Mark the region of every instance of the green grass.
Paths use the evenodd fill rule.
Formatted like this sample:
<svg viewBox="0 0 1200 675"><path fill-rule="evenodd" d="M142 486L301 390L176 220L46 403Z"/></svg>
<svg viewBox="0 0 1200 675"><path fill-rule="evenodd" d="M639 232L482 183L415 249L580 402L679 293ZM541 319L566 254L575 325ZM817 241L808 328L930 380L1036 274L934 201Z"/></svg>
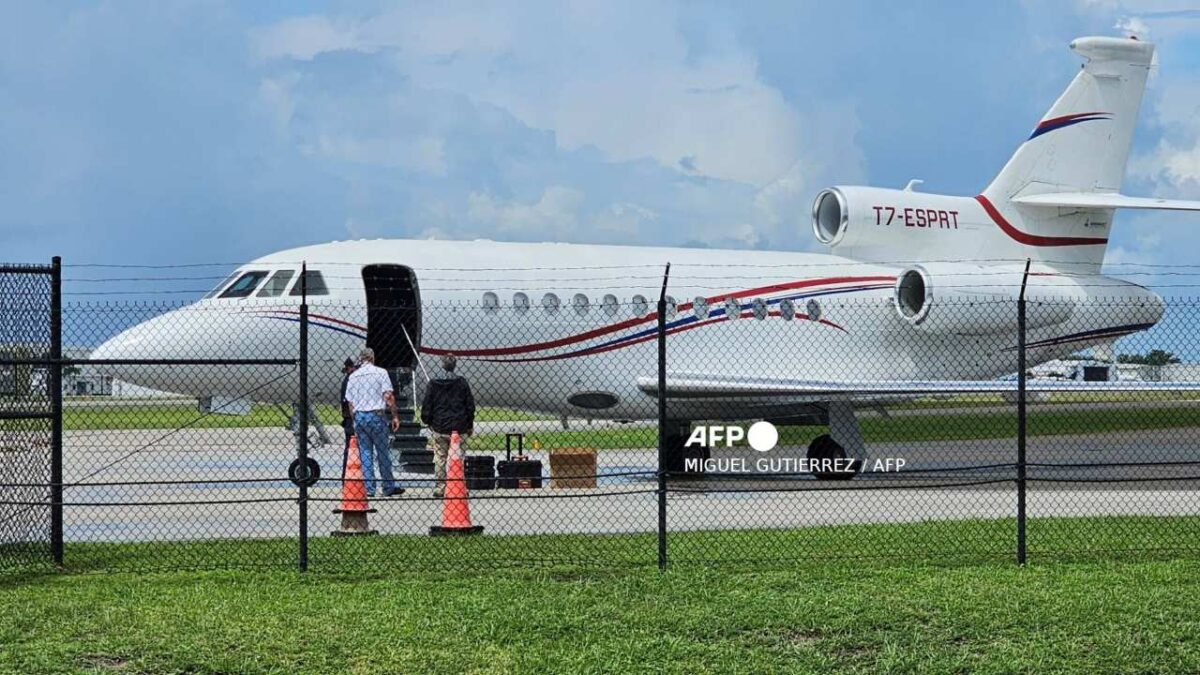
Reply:
<svg viewBox="0 0 1200 675"><path fill-rule="evenodd" d="M159 404L91 407L68 407L64 414L64 426L68 430L169 429L187 428L202 429L256 428L282 427L287 420L276 406L255 405L248 416L222 416L218 414L200 414L191 404ZM961 441L1013 437L1017 431L1014 412L967 411L931 412L918 416L862 417L863 435L869 443L928 441ZM1032 405L1030 415L1030 436L1046 436L1154 429L1177 429L1200 425L1200 415L1190 406L1172 405L1171 399L1163 399L1160 407L1105 408L1101 411L1085 407L1042 410ZM636 428L594 429L579 422L572 430L529 432L525 441L535 447L586 447L599 449L654 448L658 442L658 430L641 425ZM513 422L547 418L537 413L490 407L480 408L478 419L482 422ZM802 446L827 430L817 426L781 429L780 443ZM504 434L479 434L472 439L474 449L504 449ZM332 406L319 406L318 415L329 425L341 416ZM992 401L973 401L980 405L995 405ZM966 407L963 401L955 401L955 407ZM933 400L930 407L935 408L942 402Z"/></svg>
<svg viewBox="0 0 1200 675"><path fill-rule="evenodd" d="M69 430L283 427L286 420L277 407L256 404L247 416L202 415L190 404L154 403L143 405L68 408L64 413L64 427ZM862 421L863 436L869 443L1009 438L1016 434L1016 415L1009 412L974 412L966 411L890 417L863 416ZM1162 407L1049 410L1041 411L1035 406L1030 409L1029 435L1041 436L1192 427L1200 426L1200 417L1192 407L1166 405ZM651 448L657 445L657 429L648 427L591 428L581 425L569 430L526 433L526 443L536 447L588 447L600 449ZM546 419L538 414L502 408L481 408L477 418L481 421L514 421ZM821 427L786 427L781 429L781 444L803 446L826 430ZM477 449L504 450L504 434L479 434L472 439L472 447ZM321 406L317 413L327 422L339 419L337 411L330 406Z"/></svg>
<svg viewBox="0 0 1200 675"><path fill-rule="evenodd" d="M1011 560L1015 554L1015 521L1011 519L951 520L903 524L862 524L780 529L672 532L668 539L670 561L683 565L758 566L827 560L854 560L856 566L894 563L898 560L950 560L972 562ZM657 538L651 533L597 535L575 534L498 536L505 524L492 522L485 537L436 539L425 536L383 536L364 538L335 538L313 531L309 555L314 571L334 572L357 569L360 560L374 560L386 569L595 568L649 566L656 564ZM1030 560L1065 559L1128 554L1141 558L1161 552L1200 552L1200 517L1031 518L1027 527ZM297 560L296 539L226 539L164 543L68 543L65 556L66 569L75 573L111 570L238 568L293 568ZM1011 492L996 491L996 499L1011 499ZM646 523L653 523L653 512L648 512Z"/></svg>
<svg viewBox="0 0 1200 675"><path fill-rule="evenodd" d="M1005 559L930 565L938 549L902 563L878 557L880 541L903 542L912 554L1011 534L1011 521L843 527L771 532L673 534L672 552L706 551L727 565L676 564L664 574L654 570L652 537L610 537L637 551L638 568L616 564L584 571L570 565L491 570L457 554L499 545L500 537L450 541L403 537L366 540L314 540L314 556L337 573L301 575L283 570L82 574L0 578L0 672L100 672L281 673L292 672L1020 672L1197 672L1200 660L1200 562L1151 555L1141 560L1109 561L1104 548L1122 543L1156 550L1195 541L1200 518L1032 521L1030 536L1048 550L1093 544L1069 562L1034 563L1021 569ZM771 556L788 537L801 539L812 559L763 565L735 564L735 552ZM537 551L547 543L574 555L595 552L582 537L519 537L504 554ZM210 562L247 543L187 544ZM260 553L295 554L295 542L257 542ZM179 544L156 544L138 553L171 561ZM344 548L343 565L331 565L329 544ZM438 553L437 566L413 565Z"/></svg>
<svg viewBox="0 0 1200 675"><path fill-rule="evenodd" d="M236 428L285 427L290 409L285 408L286 413L276 406L255 404L247 416L202 414L198 411L194 401L172 403L149 402L125 405L97 406L68 406L64 411L63 425L66 430L104 430L198 428ZM548 419L536 414L502 408L480 408L476 418L481 421L514 421ZM337 427L341 418L341 412L332 406L319 405L316 413L327 427Z"/></svg>
<svg viewBox="0 0 1200 675"><path fill-rule="evenodd" d="M1193 394L1167 391L1123 392L1063 392L1037 392L1031 396L1033 404L1060 404L1097 402L1108 403L1126 402L1131 403L1162 402L1167 403L1185 403L1197 401ZM888 409L961 408L993 406L1014 406L1013 402L1000 394L988 393L974 393L953 395L933 396L887 404Z"/></svg>

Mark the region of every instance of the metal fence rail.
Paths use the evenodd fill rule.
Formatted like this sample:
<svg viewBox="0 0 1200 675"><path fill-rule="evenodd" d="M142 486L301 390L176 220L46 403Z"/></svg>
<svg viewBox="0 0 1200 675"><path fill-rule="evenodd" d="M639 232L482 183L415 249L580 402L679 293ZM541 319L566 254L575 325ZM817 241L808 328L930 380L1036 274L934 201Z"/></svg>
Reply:
<svg viewBox="0 0 1200 675"><path fill-rule="evenodd" d="M980 300L951 307L965 331L921 331L897 319L889 300L810 293L795 296L673 299L665 277L655 301L606 293L537 297L483 294L479 303L363 306L326 296L219 299L186 305L116 303L52 306L43 276L33 287L0 269L0 289L29 300L0 310L0 375L18 373L0 411L0 512L20 525L0 525L0 567L28 566L30 549L67 570L258 567L342 570L373 567L642 566L677 564L779 564L790 560L983 559L1035 560L1074 555L1195 555L1200 549L1199 371L1196 301L1172 297L1163 310L1118 299L1074 307L1062 321L1054 299ZM347 452L340 403L343 361L369 343L392 373L402 419L388 454L400 495L370 499L370 536L339 537ZM431 538L443 515L420 408L429 380L444 376L439 357L454 353L478 404L474 427L463 431L472 523L485 527L480 537ZM730 437L771 421L779 439L764 449ZM1119 337L1120 364L1072 355ZM852 459L853 480L837 468L811 471L814 460L841 458ZM1123 386L1090 386L1082 378L1120 369ZM52 467L53 423L61 424L61 475ZM367 487L384 488L377 455ZM1162 318L1147 332L1141 316L1161 310ZM61 319L61 354L53 351L56 316ZM35 387L38 372L56 374Z"/></svg>

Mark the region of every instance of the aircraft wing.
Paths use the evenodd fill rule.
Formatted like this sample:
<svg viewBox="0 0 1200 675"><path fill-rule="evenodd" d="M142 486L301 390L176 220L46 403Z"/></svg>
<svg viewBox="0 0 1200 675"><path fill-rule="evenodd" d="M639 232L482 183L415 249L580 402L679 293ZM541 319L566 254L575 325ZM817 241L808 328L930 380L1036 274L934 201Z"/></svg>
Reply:
<svg viewBox="0 0 1200 675"><path fill-rule="evenodd" d="M1011 393L1017 391L1017 381L1013 379L978 381L932 380L923 381L853 380L842 381L728 376L696 373L668 373L666 380L667 397L674 399L696 399L749 397L756 398L776 397L820 401L885 396L913 396L939 394L994 393ZM1097 382L1043 379L1029 379L1025 389L1030 392L1191 392L1200 391L1200 382L1170 382L1116 381ZM639 377L636 384L643 393L654 396L658 393L657 377Z"/></svg>
<svg viewBox="0 0 1200 675"><path fill-rule="evenodd" d="M1122 208L1168 210L1200 211L1200 201L1175 200L1155 198L1131 197L1115 193L1046 193L1010 199L1013 203L1030 206L1089 208Z"/></svg>

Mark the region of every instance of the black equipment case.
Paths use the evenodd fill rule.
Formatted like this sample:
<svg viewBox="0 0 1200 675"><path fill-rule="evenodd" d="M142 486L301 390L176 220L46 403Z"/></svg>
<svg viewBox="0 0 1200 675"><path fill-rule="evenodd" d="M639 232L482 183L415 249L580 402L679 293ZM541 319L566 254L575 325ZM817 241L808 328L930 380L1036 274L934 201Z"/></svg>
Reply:
<svg viewBox="0 0 1200 675"><path fill-rule="evenodd" d="M469 490L489 490L496 487L496 477L494 465L495 459L492 455L467 455L464 464L465 481Z"/></svg>
<svg viewBox="0 0 1200 675"><path fill-rule="evenodd" d="M522 487L542 488L542 479L543 465L541 461L531 459L525 456L523 450L523 434L515 433L506 434L506 459L497 463L498 488L515 489ZM512 441L515 437L517 441L517 454L515 459L512 454Z"/></svg>

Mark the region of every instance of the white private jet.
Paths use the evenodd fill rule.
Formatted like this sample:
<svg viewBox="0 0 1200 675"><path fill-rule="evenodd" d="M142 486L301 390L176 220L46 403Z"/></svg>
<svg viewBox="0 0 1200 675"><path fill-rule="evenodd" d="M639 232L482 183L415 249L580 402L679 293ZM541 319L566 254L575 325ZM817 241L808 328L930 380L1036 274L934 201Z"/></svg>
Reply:
<svg viewBox="0 0 1200 675"><path fill-rule="evenodd" d="M288 359L296 355L300 265L306 261L310 315L311 396L313 400L336 401L342 360L370 344L384 367L418 369L419 361L454 352L482 404L590 418L651 419L656 415L656 302L663 268L670 261L667 397L669 418L680 422L671 450L677 461L690 420L773 417L830 426L830 433L808 450L813 458L861 456L863 447L854 408L929 392L1012 391L1013 383L994 379L1015 372L1016 297L1025 278L1029 297L1047 300L1029 307L1029 364L1034 365L1150 328L1163 316L1163 301L1141 286L1099 274L1116 208L1200 210L1200 203L1129 197L1119 194L1154 45L1133 39L1085 36L1069 46L1087 62L989 187L972 198L868 187L832 187L817 194L812 211L812 229L831 254L474 241L384 240L336 242L281 251L247 263L202 300L135 326L95 350L95 359ZM194 395L291 402L297 397L295 379L264 367L173 367L122 365L110 369L119 380ZM1105 387L1114 383L1054 383L1035 386Z"/></svg>

